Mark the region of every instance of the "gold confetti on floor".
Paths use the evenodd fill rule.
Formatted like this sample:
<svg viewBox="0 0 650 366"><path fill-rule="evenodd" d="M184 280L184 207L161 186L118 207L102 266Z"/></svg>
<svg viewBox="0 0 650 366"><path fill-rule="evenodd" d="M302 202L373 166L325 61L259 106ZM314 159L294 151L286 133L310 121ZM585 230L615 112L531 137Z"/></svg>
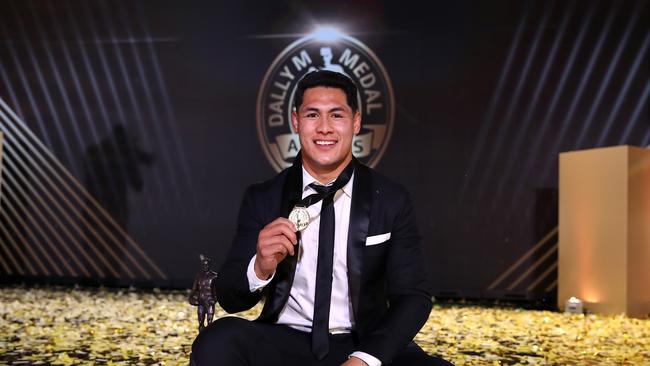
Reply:
<svg viewBox="0 0 650 366"><path fill-rule="evenodd" d="M139 292L126 290L84 289L2 288L0 292L0 365L186 365L192 341L196 334L195 308L186 302L186 293L178 291ZM429 353L441 356L459 365L650 365L650 320L633 319L622 316L570 315L556 312L473 306L447 305L435 307L427 323L415 340ZM252 319L257 315L259 307L240 316ZM225 316L224 312L218 308L218 316Z"/></svg>

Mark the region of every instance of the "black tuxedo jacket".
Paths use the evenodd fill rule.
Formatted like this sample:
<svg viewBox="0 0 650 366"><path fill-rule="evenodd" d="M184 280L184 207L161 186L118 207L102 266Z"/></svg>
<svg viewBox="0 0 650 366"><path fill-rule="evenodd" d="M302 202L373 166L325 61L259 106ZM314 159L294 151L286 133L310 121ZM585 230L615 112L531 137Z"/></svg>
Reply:
<svg viewBox="0 0 650 366"><path fill-rule="evenodd" d="M349 228L347 260L350 295L356 329L354 335L358 343L358 349L379 358L384 365L389 364L395 354L409 343L427 320L432 304L424 273L423 256L411 202L405 189L355 160L355 169ZM295 164L268 181L249 187L245 194L238 218L238 224L234 242L216 280L217 297L222 308L231 313L250 309L264 297L266 301L258 321L275 322L288 299L295 271L297 256L288 256L279 264L272 282L259 292L250 293L246 272L248 264L256 251L258 234L264 226L279 217L287 217L294 204L301 199L302 191L302 167L298 156ZM368 237L390 233L390 239L381 243L367 242Z"/></svg>

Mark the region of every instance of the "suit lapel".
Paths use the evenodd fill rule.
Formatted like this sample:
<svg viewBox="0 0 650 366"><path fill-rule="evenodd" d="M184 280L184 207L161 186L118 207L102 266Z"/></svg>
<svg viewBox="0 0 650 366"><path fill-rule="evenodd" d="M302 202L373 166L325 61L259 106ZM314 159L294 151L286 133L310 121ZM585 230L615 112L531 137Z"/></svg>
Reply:
<svg viewBox="0 0 650 366"><path fill-rule="evenodd" d="M360 292L363 257L363 250L365 246L365 242L368 232L370 217L370 208L372 199L371 180L370 173L367 167L361 164L355 159L355 168L348 236L347 264L348 268L348 278L350 295L355 319L358 321L358 308Z"/></svg>
<svg viewBox="0 0 650 366"><path fill-rule="evenodd" d="M271 302L264 308L268 308L268 312L263 312L273 318L272 321L277 320L277 317L282 309L288 298L294 277L298 254L293 256L287 256L277 267L275 279L275 290L272 295L267 301ZM293 207L302 197L302 173L301 158L300 154L295 158L293 166L289 170L283 187L280 216L287 218Z"/></svg>

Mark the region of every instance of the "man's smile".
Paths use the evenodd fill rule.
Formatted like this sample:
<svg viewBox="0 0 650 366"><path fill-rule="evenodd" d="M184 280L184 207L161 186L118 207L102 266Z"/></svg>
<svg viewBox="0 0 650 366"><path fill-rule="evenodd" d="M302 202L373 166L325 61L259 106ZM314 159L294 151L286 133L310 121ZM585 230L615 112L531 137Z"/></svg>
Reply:
<svg viewBox="0 0 650 366"><path fill-rule="evenodd" d="M314 143L319 146L331 146L336 144L338 142L335 140L322 140L318 139L320 140L314 140Z"/></svg>

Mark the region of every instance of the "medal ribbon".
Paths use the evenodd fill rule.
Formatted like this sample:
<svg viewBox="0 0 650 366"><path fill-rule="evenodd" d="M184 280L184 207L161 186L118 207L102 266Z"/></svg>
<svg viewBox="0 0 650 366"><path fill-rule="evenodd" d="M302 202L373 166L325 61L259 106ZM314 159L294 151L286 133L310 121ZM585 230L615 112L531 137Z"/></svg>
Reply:
<svg viewBox="0 0 650 366"><path fill-rule="evenodd" d="M354 158L346 167L343 171L337 178L331 186L324 186L314 183L310 184L311 187L317 191L317 193L311 194L300 201L294 206L306 208L320 201L326 197L333 195L340 189L344 187L349 181L354 171Z"/></svg>

